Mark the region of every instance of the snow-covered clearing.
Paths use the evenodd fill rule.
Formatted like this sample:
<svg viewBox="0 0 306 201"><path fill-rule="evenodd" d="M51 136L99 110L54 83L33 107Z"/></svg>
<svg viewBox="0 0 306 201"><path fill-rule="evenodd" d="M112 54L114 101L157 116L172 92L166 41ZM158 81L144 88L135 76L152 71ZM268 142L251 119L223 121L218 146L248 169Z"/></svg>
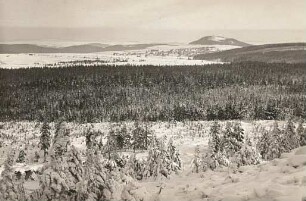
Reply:
<svg viewBox="0 0 306 201"><path fill-rule="evenodd" d="M183 162L187 164L191 162L195 147L198 145L203 149L207 146L208 140L208 136L210 127L213 122L209 121L188 121L184 122L152 122L148 123L148 126L158 138L167 136L167 140L173 138L175 144L179 149L181 154L184 159ZM24 146L24 142L27 142L31 145L37 146L39 141L41 123L37 122L2 122L3 127L0 131L2 135L10 136L9 140L4 141L4 146L0 150L1 155L0 164L1 165L5 157L5 150L10 147L11 143L14 142L14 146ZM81 150L86 150L86 144L84 134L88 128L92 127L94 131L100 132L104 142L106 142L107 135L111 128L115 123L106 122L98 123L86 123L84 124L72 123L71 122L66 124L70 131L70 136L71 144ZM258 128L258 127L262 127L268 130L271 129L274 121L257 121L251 122L245 121L241 121L242 128L245 130L245 135L253 136ZM128 130L132 129L134 122L121 122L126 124ZM55 131L55 124L51 123L51 134L53 135ZM226 120L219 123L223 126L225 126ZM284 122L279 122L280 127L284 127Z"/></svg>
<svg viewBox="0 0 306 201"><path fill-rule="evenodd" d="M172 138L180 153L184 167L188 169L193 159L194 151L196 146L199 145L201 150L206 150L208 143L208 136L210 127L213 122L203 121L188 121L184 122L151 122L148 126L158 138L165 137L168 139ZM35 122L2 122L3 128L0 130L2 135L8 136L11 138L3 142L3 145L0 149L1 156L0 159L0 165L4 162L7 152L11 147L12 144L17 147L25 147L25 142L29 142L27 146L30 153L30 158L34 158L34 151L38 147L40 132L40 127L41 123ZM105 144L107 140L107 135L111 127L115 123L104 122L100 123L85 124L71 123L67 123L67 127L69 128L71 144L81 151L86 151L86 140L84 134L88 128L93 127L93 130L101 133L103 143ZM272 128L273 121L259 121L253 122L241 121L242 128L245 130L245 134L251 136L258 135L257 131L260 126L268 130ZM124 122L129 130L131 129L134 123L132 122ZM54 135L55 129L55 124L51 122L51 134ZM279 122L280 127L284 127L284 122ZM138 155L138 157L146 156L141 152ZM221 125L225 126L226 122L220 122Z"/></svg>
<svg viewBox="0 0 306 201"><path fill-rule="evenodd" d="M208 171L201 173L192 173L192 164L195 148L198 144L203 152L207 149L209 129L213 122L201 121L187 121L185 122L152 122L148 123L148 127L159 137L163 137L168 139L172 138L180 153L183 164L183 169L177 174L172 174L169 178L149 179L138 182L137 195L142 195L145 200L177 201L194 200L208 200L212 201L223 200L242 201L246 200L261 201L268 200L289 201L300 201L305 194L306 176L305 166L306 164L306 147L300 148L289 153L283 154L281 158L277 159L257 165L240 167L236 173L228 168L219 168L214 171ZM32 146L37 146L41 123L35 122L2 122L1 134L12 137L4 143L0 150L2 159L0 162L0 173L3 169L2 162L11 146L24 146L24 142L29 141L28 148L30 152ZM104 142L106 140L106 136L114 123L105 122L101 123L86 124L70 123L66 124L70 131L70 139L72 144L81 151L85 151L86 147L84 132L90 127L95 131L99 131ZM241 121L242 128L244 129L246 135L253 137L260 134L260 127L270 131L274 121ZM28 170L38 171L44 165L41 161L37 163L18 163L13 166L15 171L24 172ZM28 180L25 184L25 189L30 192L39 187L38 181ZM122 122L126 124L128 131L132 127L134 122ZM144 157L147 152L137 152L137 157ZM51 122L51 134L54 134L55 128L55 124ZM285 122L278 122L280 128L284 128ZM219 123L224 126L227 121L223 121ZM161 193L157 195L161 188Z"/></svg>
<svg viewBox="0 0 306 201"><path fill-rule="evenodd" d="M219 63L217 62L206 61L198 60L192 60L185 57L165 56L148 56L150 57L128 55L116 56L108 54L102 53L74 54L76 53L55 53L51 54L0 54L0 68L17 68L38 67L42 67L46 66L51 67L70 66L74 66L80 64L87 66L99 65L103 64L112 65L202 65L206 64ZM68 63L64 65L62 62ZM83 62L87 61L87 63Z"/></svg>
<svg viewBox="0 0 306 201"><path fill-rule="evenodd" d="M167 65L200 65L217 63L221 63L217 61L193 60L192 57L197 54L226 50L236 48L236 46L224 45L213 45L209 46L203 45L181 45L167 45L153 46L145 49L139 50L113 51L77 54L75 53L48 53L14 54L0 54L0 68L16 68L39 67L67 67L79 65L91 66L104 64L109 65L158 65L162 66Z"/></svg>

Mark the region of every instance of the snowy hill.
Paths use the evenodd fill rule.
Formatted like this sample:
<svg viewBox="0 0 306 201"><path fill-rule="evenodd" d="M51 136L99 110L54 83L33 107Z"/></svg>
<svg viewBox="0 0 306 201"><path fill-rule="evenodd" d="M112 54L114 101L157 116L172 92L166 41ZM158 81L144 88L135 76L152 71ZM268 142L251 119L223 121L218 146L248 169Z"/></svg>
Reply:
<svg viewBox="0 0 306 201"><path fill-rule="evenodd" d="M205 36L207 37L202 37L201 39L191 42L188 44L197 45L227 45L238 46L243 47L251 45L246 43L245 43L232 38L227 38L220 36Z"/></svg>
<svg viewBox="0 0 306 201"><path fill-rule="evenodd" d="M136 50L146 49L146 48L159 45L164 45L162 44L143 44L121 45L109 45L97 43L87 43L89 44L84 44L68 46L64 47L52 47L33 44L0 44L0 54L10 54L31 53L92 53L96 52L115 51Z"/></svg>
<svg viewBox="0 0 306 201"><path fill-rule="evenodd" d="M200 54L195 56L194 59L201 60L217 61L228 62L242 62L246 61L267 62L271 63L275 62L298 63L306 63L306 43L284 43L282 44L275 44L257 45L239 48L218 52Z"/></svg>

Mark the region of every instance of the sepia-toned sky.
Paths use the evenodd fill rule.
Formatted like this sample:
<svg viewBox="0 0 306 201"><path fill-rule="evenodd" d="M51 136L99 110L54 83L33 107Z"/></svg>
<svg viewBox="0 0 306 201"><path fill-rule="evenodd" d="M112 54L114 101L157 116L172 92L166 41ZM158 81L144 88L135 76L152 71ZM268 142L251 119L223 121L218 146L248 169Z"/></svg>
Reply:
<svg viewBox="0 0 306 201"><path fill-rule="evenodd" d="M226 37L233 37L247 42L262 43L306 41L306 0L150 0L34 0L0 0L0 41L20 41L53 40L111 42L189 42L203 36L210 35L222 35Z"/></svg>

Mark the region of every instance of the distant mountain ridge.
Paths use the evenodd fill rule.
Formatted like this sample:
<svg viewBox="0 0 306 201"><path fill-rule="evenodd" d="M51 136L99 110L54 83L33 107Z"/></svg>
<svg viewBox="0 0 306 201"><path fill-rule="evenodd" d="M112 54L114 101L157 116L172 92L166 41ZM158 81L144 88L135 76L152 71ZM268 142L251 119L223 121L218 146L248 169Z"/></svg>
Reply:
<svg viewBox="0 0 306 201"><path fill-rule="evenodd" d="M232 38L227 38L220 36L205 36L207 37L203 37L198 40L191 42L188 44L195 45L225 45L238 46L243 47L250 46L250 44L243 42L237 40Z"/></svg>
<svg viewBox="0 0 306 201"><path fill-rule="evenodd" d="M296 63L306 63L306 43L284 43L280 44L274 44L258 45L250 46L239 48L218 52L203 54L201 54L194 56L194 59L201 60L215 61L216 60L224 62L242 62L247 61L266 62L271 63L275 62Z"/></svg>
<svg viewBox="0 0 306 201"><path fill-rule="evenodd" d="M97 43L87 43L89 44L76 45L64 47L52 47L30 44L0 44L0 54L9 54L30 53L92 53L96 52L113 51L136 50L144 49L149 47L161 45L166 45L164 44L155 43L149 44L144 44L122 45L108 45Z"/></svg>

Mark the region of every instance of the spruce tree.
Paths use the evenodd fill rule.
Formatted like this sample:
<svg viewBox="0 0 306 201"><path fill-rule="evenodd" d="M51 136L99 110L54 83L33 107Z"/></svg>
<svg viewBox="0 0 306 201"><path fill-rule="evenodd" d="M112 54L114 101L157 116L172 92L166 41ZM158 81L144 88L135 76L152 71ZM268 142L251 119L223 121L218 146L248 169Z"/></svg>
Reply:
<svg viewBox="0 0 306 201"><path fill-rule="evenodd" d="M40 146L42 151L43 149L44 155L44 162L46 162L46 157L48 153L49 148L51 144L51 138L50 127L47 122L44 122L43 124L40 133L41 131L40 140Z"/></svg>
<svg viewBox="0 0 306 201"><path fill-rule="evenodd" d="M223 146L224 141L222 140L221 131L221 127L220 125L216 120L212 125L210 129L210 138L208 144L208 149L207 153L203 156L202 163L202 168L205 172L208 168L213 170L220 166L221 165L227 165L225 164L227 160L226 158L226 154L224 153Z"/></svg>
<svg viewBox="0 0 306 201"><path fill-rule="evenodd" d="M98 146L99 146L97 141L96 138L99 133L94 131L93 129L93 125L91 125L90 128L87 129L85 134L86 142L86 148L89 149L98 148Z"/></svg>
<svg viewBox="0 0 306 201"><path fill-rule="evenodd" d="M24 150L20 150L18 157L16 161L18 163L24 163L25 161L26 154Z"/></svg>
<svg viewBox="0 0 306 201"><path fill-rule="evenodd" d="M236 122L233 127L233 130L234 136L237 141L237 142L242 143L244 142L244 130L241 126L241 123Z"/></svg>
<svg viewBox="0 0 306 201"><path fill-rule="evenodd" d="M306 144L306 130L303 126L304 121L302 118L299 122L296 132L299 137L299 145L301 146L305 146Z"/></svg>
<svg viewBox="0 0 306 201"><path fill-rule="evenodd" d="M173 169L180 169L182 164L180 157L180 155L177 149L174 145L173 138L170 138L169 142L168 143L167 151L169 156L169 159L173 162L172 165L173 166L177 166L175 167L170 167Z"/></svg>
<svg viewBox="0 0 306 201"><path fill-rule="evenodd" d="M53 143L52 149L54 156L52 157L56 158L60 158L66 153L68 149L68 145L70 144L69 134L69 130L67 127L67 126L66 122L60 122L57 126Z"/></svg>
<svg viewBox="0 0 306 201"><path fill-rule="evenodd" d="M284 151L288 152L298 147L300 143L299 144L299 140L300 140L298 135L295 131L295 127L293 123L291 117L287 122L283 137L283 139Z"/></svg>
<svg viewBox="0 0 306 201"><path fill-rule="evenodd" d="M75 200L77 201L86 200L86 196L87 190L84 189L85 176L85 172L80 154L74 147L72 147L68 152L64 152L63 155L58 156L50 165L46 166L40 178L40 187L33 196L31 200L52 200L56 201L67 200Z"/></svg>
<svg viewBox="0 0 306 201"><path fill-rule="evenodd" d="M258 149L261 156L261 157L265 159L265 156L268 151L269 147L268 144L269 136L267 131L263 129L262 134L258 139L258 141L256 145L257 149Z"/></svg>
<svg viewBox="0 0 306 201"><path fill-rule="evenodd" d="M225 131L226 141L228 142L225 142L226 146L225 147L225 151L229 157L233 156L236 153L240 151L243 145L244 141L244 131L240 123L235 123L232 125L233 124L228 124Z"/></svg>
<svg viewBox="0 0 306 201"><path fill-rule="evenodd" d="M118 129L116 138L117 144L119 149L122 149L128 147L130 143L129 142L129 136L127 132L127 128L125 124L124 124Z"/></svg>
<svg viewBox="0 0 306 201"><path fill-rule="evenodd" d="M193 162L192 160L193 166L192 171L196 173L199 173L200 169L201 169L202 163L200 156L200 147L197 145L195 149L194 156Z"/></svg>
<svg viewBox="0 0 306 201"><path fill-rule="evenodd" d="M153 133L148 127L148 126L147 122L145 125L144 132L144 149L148 149L148 148L150 144L152 139Z"/></svg>
<svg viewBox="0 0 306 201"><path fill-rule="evenodd" d="M147 143L148 139L147 141L147 133L145 129L138 124L140 123L136 121L134 124L134 130L132 131L132 135L134 140L133 140L134 142L133 147L134 145L134 150L137 149L146 149L147 147L146 143Z"/></svg>
<svg viewBox="0 0 306 201"><path fill-rule="evenodd" d="M165 140L166 139L162 138L157 140L156 146L152 147L149 151L148 156L145 162L144 167L144 171L143 176L146 177L153 177L157 179L161 176L168 177L172 172L176 172L181 169L181 160L178 153L172 142L170 140L169 146L165 146ZM172 156L170 155L172 152Z"/></svg>
<svg viewBox="0 0 306 201"><path fill-rule="evenodd" d="M235 123L233 124L229 122L227 122L225 127L224 134L222 140L222 150L227 156L229 158L233 156L238 152L239 152L243 145L244 141L244 131L243 129L239 123Z"/></svg>
<svg viewBox="0 0 306 201"><path fill-rule="evenodd" d="M236 163L239 168L239 166L248 165L256 165L260 163L260 156L249 137L246 137L245 142L240 151L236 153L235 160Z"/></svg>
<svg viewBox="0 0 306 201"><path fill-rule="evenodd" d="M12 167L14 163L14 160L16 152L13 148L9 153L4 164L4 169L1 173L0 186L0 200L7 201L17 201L15 200L21 201L25 201L25 193L23 185L23 180L17 181L17 179Z"/></svg>
<svg viewBox="0 0 306 201"><path fill-rule="evenodd" d="M221 144L220 133L221 128L220 124L216 121L214 121L213 124L210 129L210 133L209 148L213 155L214 154L215 154L219 152L221 148Z"/></svg>
<svg viewBox="0 0 306 201"><path fill-rule="evenodd" d="M109 131L107 143L105 149L105 150L108 154L109 160L111 157L111 152L116 152L117 150L117 136L118 128L116 127L111 127L110 131Z"/></svg>
<svg viewBox="0 0 306 201"><path fill-rule="evenodd" d="M34 162L37 162L35 163L39 162L40 157L38 152L36 151L35 150L34 158Z"/></svg>
<svg viewBox="0 0 306 201"><path fill-rule="evenodd" d="M275 158L279 158L284 151L285 151L284 148L282 138L282 131L279 129L278 124L277 122L274 122L273 128L269 136L269 138L267 142L269 147L268 154L267 152L265 157L267 160L271 160Z"/></svg>
<svg viewBox="0 0 306 201"><path fill-rule="evenodd" d="M123 192L128 182L132 182L133 179L124 174L115 167L112 169L106 167L114 161L104 159L100 153L94 154L91 148L87 153L84 166L84 159L76 148L72 146L57 159L52 161L52 163L45 165L43 172L40 178L40 188L30 195L28 200L35 201L45 200L60 201L64 200L71 201L82 201L119 200L126 200L125 196L130 196L134 201L133 196L137 197L138 195L128 192L123 196Z"/></svg>
<svg viewBox="0 0 306 201"><path fill-rule="evenodd" d="M232 127L232 123L231 122L227 122L225 128L222 140L222 146L221 146L223 151L224 150L227 154L229 156L233 155L235 152L235 146L232 139L234 135Z"/></svg>

